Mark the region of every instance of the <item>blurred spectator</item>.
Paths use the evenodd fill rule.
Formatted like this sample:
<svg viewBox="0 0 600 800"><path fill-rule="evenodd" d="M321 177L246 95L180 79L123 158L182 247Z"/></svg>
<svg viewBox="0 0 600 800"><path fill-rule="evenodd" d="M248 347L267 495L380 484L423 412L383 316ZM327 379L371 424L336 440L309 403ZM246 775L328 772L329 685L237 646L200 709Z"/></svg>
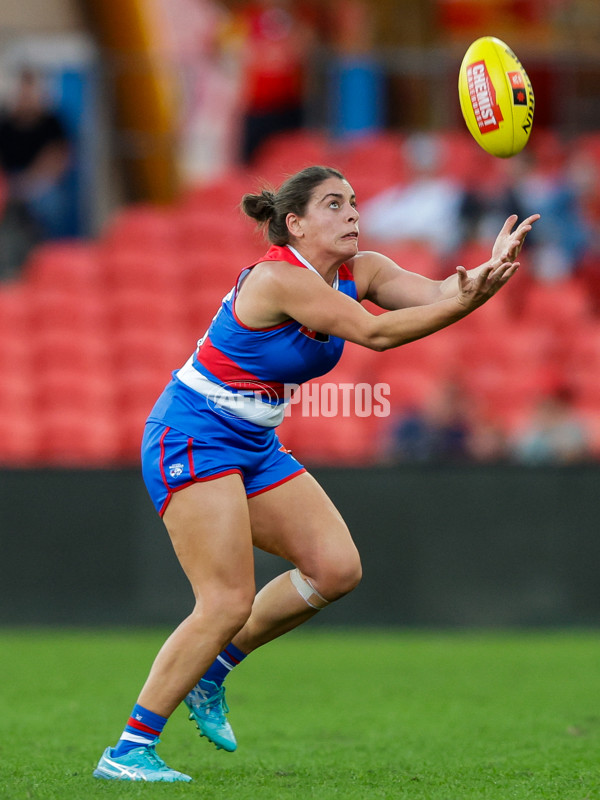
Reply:
<svg viewBox="0 0 600 800"><path fill-rule="evenodd" d="M178 136L178 166L184 184L192 184L214 178L228 168L235 156L238 109L239 79L234 49L228 45L231 15L224 5L216 0L161 0L163 35L161 51L172 64L176 75L179 119Z"/></svg>
<svg viewBox="0 0 600 800"><path fill-rule="evenodd" d="M483 464L491 464L507 461L509 449L506 435L502 427L490 419L482 418L471 419L471 427L468 444L469 456L472 461Z"/></svg>
<svg viewBox="0 0 600 800"><path fill-rule="evenodd" d="M404 145L406 159L412 174L410 181L385 190L360 206L362 233L381 241L395 241L404 240L428 242L441 254L448 254L455 250L460 240L459 214L461 198L461 186L454 180L439 174L442 144L435 135L419 134L409 138Z"/></svg>
<svg viewBox="0 0 600 800"><path fill-rule="evenodd" d="M587 246L588 251L596 258L600 255L600 156L589 153L575 144L575 151L570 164L570 172L573 180L579 191L578 204L587 228L588 235Z"/></svg>
<svg viewBox="0 0 600 800"><path fill-rule="evenodd" d="M302 14L302 5L291 0L253 0L242 4L232 20L242 47L242 105L243 113L240 152L241 159L245 164L251 161L258 147L272 134L301 128L304 124L305 86L307 78L307 65L316 36L309 14Z"/></svg>
<svg viewBox="0 0 600 800"><path fill-rule="evenodd" d="M575 272L589 240L589 233L581 205L581 197L586 177L580 166L576 148L562 167L547 168L542 158L535 162L529 154L523 153L519 158L523 173L515 186L527 208L534 208L541 214L540 227L534 232L528 244L532 246L532 270L539 279L552 281L567 278Z"/></svg>
<svg viewBox="0 0 600 800"><path fill-rule="evenodd" d="M554 394L541 398L527 427L516 437L513 448L513 457L518 462L531 465L542 464L571 464L585 461L590 455L587 433L583 422L572 410L569 391L559 390Z"/></svg>
<svg viewBox="0 0 600 800"><path fill-rule="evenodd" d="M493 169L482 175L463 189L459 207L460 234L461 245L467 242L488 242L494 238L509 215L516 214L521 219L529 213L524 207L515 188L519 167L514 159L498 160ZM527 208L531 207L528 202Z"/></svg>
<svg viewBox="0 0 600 800"><path fill-rule="evenodd" d="M397 462L460 462L469 460L470 421L468 416L466 399L460 386L453 382L444 383L424 408L411 408L397 420L392 435L392 447L391 460Z"/></svg>
<svg viewBox="0 0 600 800"><path fill-rule="evenodd" d="M0 255L4 272L18 268L32 245L43 239L61 237L68 229L68 192L64 181L69 165L69 146L66 132L58 116L47 106L40 79L32 70L24 69L19 76L15 93L11 101L0 115L0 164L7 181L7 199L4 213L0 226Z"/></svg>

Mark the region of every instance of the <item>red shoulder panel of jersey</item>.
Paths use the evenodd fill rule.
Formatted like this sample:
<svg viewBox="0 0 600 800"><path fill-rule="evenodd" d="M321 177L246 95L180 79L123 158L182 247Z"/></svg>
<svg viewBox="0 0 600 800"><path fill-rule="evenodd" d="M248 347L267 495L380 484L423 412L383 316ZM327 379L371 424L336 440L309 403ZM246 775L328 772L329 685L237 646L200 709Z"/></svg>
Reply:
<svg viewBox="0 0 600 800"><path fill-rule="evenodd" d="M352 272L345 263L340 266L338 272L338 276L340 280L349 280L354 281L354 276Z"/></svg>
<svg viewBox="0 0 600 800"><path fill-rule="evenodd" d="M288 247L272 245L264 256L259 259L256 263L260 263L264 261L284 261L303 268L307 267L299 260ZM338 271L339 280L354 280L353 274L344 262L340 267Z"/></svg>
<svg viewBox="0 0 600 800"><path fill-rule="evenodd" d="M280 246L272 245L264 256L261 257L256 263L260 263L266 261L284 261L306 269L304 264L298 259L295 256L289 248L285 246Z"/></svg>

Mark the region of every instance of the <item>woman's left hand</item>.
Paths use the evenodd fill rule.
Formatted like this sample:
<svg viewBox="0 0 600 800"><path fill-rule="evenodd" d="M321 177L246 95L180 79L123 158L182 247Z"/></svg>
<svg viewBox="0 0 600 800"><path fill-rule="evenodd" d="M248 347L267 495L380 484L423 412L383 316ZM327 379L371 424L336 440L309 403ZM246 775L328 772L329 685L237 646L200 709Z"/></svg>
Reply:
<svg viewBox="0 0 600 800"><path fill-rule="evenodd" d="M514 262L518 256L524 243L526 235L532 228L534 223L540 218L540 214L535 214L528 217L513 230L518 218L515 214L508 217L498 235L492 249L491 264L498 265L505 262Z"/></svg>

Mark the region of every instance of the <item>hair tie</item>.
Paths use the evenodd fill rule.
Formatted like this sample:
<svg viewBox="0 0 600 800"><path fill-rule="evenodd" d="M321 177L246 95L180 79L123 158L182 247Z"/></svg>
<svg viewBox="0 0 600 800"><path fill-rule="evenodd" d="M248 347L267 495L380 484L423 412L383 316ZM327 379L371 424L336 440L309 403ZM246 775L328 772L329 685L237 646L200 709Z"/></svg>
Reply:
<svg viewBox="0 0 600 800"><path fill-rule="evenodd" d="M276 203L276 199L275 195L272 191L268 190L262 190L262 196L265 201L269 207L274 210Z"/></svg>

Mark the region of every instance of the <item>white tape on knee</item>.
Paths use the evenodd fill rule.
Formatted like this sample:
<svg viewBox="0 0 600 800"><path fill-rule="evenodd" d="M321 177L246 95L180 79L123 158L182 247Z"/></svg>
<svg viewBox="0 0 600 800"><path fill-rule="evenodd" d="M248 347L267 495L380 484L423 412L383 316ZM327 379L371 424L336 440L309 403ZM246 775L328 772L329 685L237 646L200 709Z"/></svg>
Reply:
<svg viewBox="0 0 600 800"><path fill-rule="evenodd" d="M328 605L329 603L302 574L297 568L289 572L292 583L298 592L308 605L317 610L321 609Z"/></svg>

